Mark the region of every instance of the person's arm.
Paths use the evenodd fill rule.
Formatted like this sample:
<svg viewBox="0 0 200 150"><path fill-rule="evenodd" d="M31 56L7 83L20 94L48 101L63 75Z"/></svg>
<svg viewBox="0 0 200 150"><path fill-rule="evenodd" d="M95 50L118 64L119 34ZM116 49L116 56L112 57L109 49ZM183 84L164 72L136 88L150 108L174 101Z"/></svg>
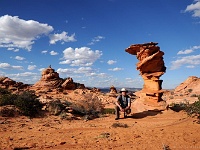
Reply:
<svg viewBox="0 0 200 150"><path fill-rule="evenodd" d="M130 109L131 105L131 100L129 96L128 98L127 102L128 100L128 106L124 109L126 110Z"/></svg>
<svg viewBox="0 0 200 150"><path fill-rule="evenodd" d="M120 97L119 95L116 99L115 105L116 104L120 109L120 111L124 111L124 109L120 106L119 97Z"/></svg>

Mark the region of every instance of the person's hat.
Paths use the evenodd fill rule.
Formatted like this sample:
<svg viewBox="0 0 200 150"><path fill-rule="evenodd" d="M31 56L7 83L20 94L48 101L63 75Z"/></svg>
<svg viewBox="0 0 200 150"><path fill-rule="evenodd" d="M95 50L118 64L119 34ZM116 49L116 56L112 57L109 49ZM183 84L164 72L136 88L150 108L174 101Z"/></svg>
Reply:
<svg viewBox="0 0 200 150"><path fill-rule="evenodd" d="M124 88L123 87L120 91L120 93L123 92L129 92Z"/></svg>

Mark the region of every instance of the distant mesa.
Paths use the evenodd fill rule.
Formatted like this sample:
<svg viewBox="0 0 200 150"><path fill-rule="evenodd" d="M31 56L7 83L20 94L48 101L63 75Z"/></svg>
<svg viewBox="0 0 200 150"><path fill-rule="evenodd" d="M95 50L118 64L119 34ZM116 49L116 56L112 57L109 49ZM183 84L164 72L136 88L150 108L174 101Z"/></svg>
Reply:
<svg viewBox="0 0 200 150"><path fill-rule="evenodd" d="M162 80L159 80L160 76L161 76L165 73L166 69L163 58L164 52L161 51L159 46L156 45L159 43L149 42L151 43L137 44L132 45L125 50L127 52L130 54L135 55L139 61L136 65L137 70L139 70L142 77L144 81L144 83L142 91L138 92L140 99L149 111L150 110L164 110L166 109L166 105L165 101L162 100L163 91L162 90Z"/></svg>

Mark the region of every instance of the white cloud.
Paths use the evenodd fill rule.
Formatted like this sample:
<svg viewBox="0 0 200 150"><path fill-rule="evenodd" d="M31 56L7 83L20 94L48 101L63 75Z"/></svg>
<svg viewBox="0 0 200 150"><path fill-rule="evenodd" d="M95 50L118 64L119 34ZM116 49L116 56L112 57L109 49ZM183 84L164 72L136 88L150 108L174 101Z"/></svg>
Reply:
<svg viewBox="0 0 200 150"><path fill-rule="evenodd" d="M117 62L118 61L110 60L107 62L110 66L111 65Z"/></svg>
<svg viewBox="0 0 200 150"><path fill-rule="evenodd" d="M193 52L193 50L192 49L188 49L186 50L182 51L184 50L182 50L177 53L178 55L181 54L189 54Z"/></svg>
<svg viewBox="0 0 200 150"><path fill-rule="evenodd" d="M15 59L18 60L24 60L25 58L20 56L16 56Z"/></svg>
<svg viewBox="0 0 200 150"><path fill-rule="evenodd" d="M78 68L75 72L75 73L86 74L93 72L93 69L90 67L82 67Z"/></svg>
<svg viewBox="0 0 200 150"><path fill-rule="evenodd" d="M39 35L46 34L47 34L53 31L53 27L46 24L43 24L33 20L28 20L28 21L21 19L17 16L13 16L5 15L1 17L0 18L0 47L17 48L28 49L26 50L30 51L35 40L41 36Z"/></svg>
<svg viewBox="0 0 200 150"><path fill-rule="evenodd" d="M98 42L99 42L103 39L105 39L105 37L101 36L96 36L98 37L94 37L90 43L87 44L89 45L93 45Z"/></svg>
<svg viewBox="0 0 200 150"><path fill-rule="evenodd" d="M107 70L114 71L119 71L124 69L122 68L121 68L115 67L117 68L109 69Z"/></svg>
<svg viewBox="0 0 200 150"><path fill-rule="evenodd" d="M182 65L195 66L200 64L200 53L199 55L195 55L183 57L180 58L175 61L170 62L172 63L171 69L170 67L170 70L174 70L180 68Z"/></svg>
<svg viewBox="0 0 200 150"><path fill-rule="evenodd" d="M12 74L12 76L23 77L28 77L37 75L37 73L27 72L23 72L25 73Z"/></svg>
<svg viewBox="0 0 200 150"><path fill-rule="evenodd" d="M95 61L101 57L102 53L101 51L97 50L94 51L87 47L76 48L74 49L70 47L68 48L66 48L63 52L64 55L63 58L65 60L59 63L62 64L70 63L71 66L91 66Z"/></svg>
<svg viewBox="0 0 200 150"><path fill-rule="evenodd" d="M200 17L200 1L198 0L196 0L195 3L191 4L186 7L185 12L192 12L193 13L192 16L195 17Z"/></svg>
<svg viewBox="0 0 200 150"><path fill-rule="evenodd" d="M177 53L178 55L181 54L189 54L193 52L198 49L200 49L200 46L193 46L192 48L184 50L182 50Z"/></svg>
<svg viewBox="0 0 200 150"><path fill-rule="evenodd" d="M33 70L38 66L35 65L28 65L28 70Z"/></svg>
<svg viewBox="0 0 200 150"><path fill-rule="evenodd" d="M51 50L50 55L58 55L58 53L54 51L52 51Z"/></svg>
<svg viewBox="0 0 200 150"><path fill-rule="evenodd" d="M21 66L11 66L10 64L6 63L0 63L0 68L3 69L10 69L23 70L23 67Z"/></svg>
<svg viewBox="0 0 200 150"><path fill-rule="evenodd" d="M49 51L46 50L41 51L42 54L45 54Z"/></svg>
<svg viewBox="0 0 200 150"><path fill-rule="evenodd" d="M41 72L45 69L47 68L41 68L37 70Z"/></svg>
<svg viewBox="0 0 200 150"><path fill-rule="evenodd" d="M50 40L50 44L56 44L56 42L61 41L68 42L72 42L76 41L75 36L75 34L73 34L70 36L67 35L68 33L64 31L60 34L52 34L49 36Z"/></svg>
<svg viewBox="0 0 200 150"><path fill-rule="evenodd" d="M186 66L186 68L195 68L195 66L193 65L188 65L190 66Z"/></svg>
<svg viewBox="0 0 200 150"><path fill-rule="evenodd" d="M39 80L40 76L36 73L28 72L23 72L25 73L10 74L5 75L12 79L16 81L25 83L29 84L33 84Z"/></svg>
<svg viewBox="0 0 200 150"><path fill-rule="evenodd" d="M8 48L7 50L15 52L18 52L19 50L20 49Z"/></svg>

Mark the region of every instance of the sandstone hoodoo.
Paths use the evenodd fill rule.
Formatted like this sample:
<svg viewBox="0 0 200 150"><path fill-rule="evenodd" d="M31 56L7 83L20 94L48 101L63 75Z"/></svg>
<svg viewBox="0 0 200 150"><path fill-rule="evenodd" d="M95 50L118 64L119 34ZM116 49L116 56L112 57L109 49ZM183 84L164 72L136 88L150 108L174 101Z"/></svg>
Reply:
<svg viewBox="0 0 200 150"><path fill-rule="evenodd" d="M162 82L163 80L158 79L165 73L166 69L163 58L164 52L161 51L159 46L156 45L159 43L149 42L151 43L137 44L132 45L125 50L127 52L130 54L135 55L139 61L136 65L137 65L137 70L139 70L142 77L144 81L143 89L139 92L140 94L138 95L141 101L143 101L143 104L147 106L147 109L156 110L162 110L166 109L166 103L162 99L163 92L162 87Z"/></svg>
<svg viewBox="0 0 200 150"><path fill-rule="evenodd" d="M84 84L76 83L74 82L72 78L69 77L64 79L60 78L58 73L50 66L49 67L43 70L42 72L42 76L40 80L33 85L30 89L37 91L47 91L56 90L60 91L67 90L84 89L85 88Z"/></svg>

